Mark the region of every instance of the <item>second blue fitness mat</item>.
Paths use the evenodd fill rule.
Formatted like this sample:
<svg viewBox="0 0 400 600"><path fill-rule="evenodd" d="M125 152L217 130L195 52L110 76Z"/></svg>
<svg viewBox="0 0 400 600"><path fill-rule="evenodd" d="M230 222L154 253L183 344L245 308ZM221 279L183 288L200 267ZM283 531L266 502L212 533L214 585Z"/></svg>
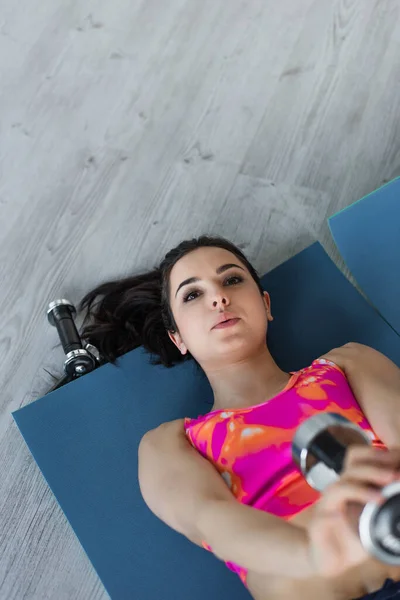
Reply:
<svg viewBox="0 0 400 600"><path fill-rule="evenodd" d="M354 277L371 302L390 325L400 334L400 177L389 183L331 217L328 222L336 244L343 258Z"/></svg>

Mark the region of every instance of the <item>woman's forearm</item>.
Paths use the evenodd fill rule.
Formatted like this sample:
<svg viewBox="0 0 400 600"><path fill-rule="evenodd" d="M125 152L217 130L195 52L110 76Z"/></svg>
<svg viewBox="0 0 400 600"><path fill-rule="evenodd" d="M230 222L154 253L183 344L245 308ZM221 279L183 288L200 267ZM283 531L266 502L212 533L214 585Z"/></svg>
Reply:
<svg viewBox="0 0 400 600"><path fill-rule="evenodd" d="M294 578L303 579L311 577L313 573L308 554L307 534L305 530L268 513L242 504L237 501L221 501L207 504L199 518L198 526L203 539L210 545L215 555L222 560L233 562L245 568L264 574L287 576L288 572Z"/></svg>

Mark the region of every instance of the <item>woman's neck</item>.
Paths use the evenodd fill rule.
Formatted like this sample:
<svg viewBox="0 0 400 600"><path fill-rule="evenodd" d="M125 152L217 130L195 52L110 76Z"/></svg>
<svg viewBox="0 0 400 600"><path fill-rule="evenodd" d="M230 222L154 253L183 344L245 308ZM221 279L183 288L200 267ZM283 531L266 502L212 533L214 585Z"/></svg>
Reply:
<svg viewBox="0 0 400 600"><path fill-rule="evenodd" d="M243 408L259 404L273 397L286 386L291 375L281 370L275 362L266 346L254 356L249 356L224 366L206 371L208 379L214 392L214 404L211 411L228 408Z"/></svg>

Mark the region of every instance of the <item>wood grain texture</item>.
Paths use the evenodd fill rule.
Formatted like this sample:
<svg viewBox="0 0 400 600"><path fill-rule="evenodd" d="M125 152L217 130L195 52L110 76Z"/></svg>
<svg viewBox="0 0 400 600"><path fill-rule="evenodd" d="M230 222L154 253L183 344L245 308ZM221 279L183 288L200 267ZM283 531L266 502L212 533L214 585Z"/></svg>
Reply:
<svg viewBox="0 0 400 600"><path fill-rule="evenodd" d="M55 329L49 326L46 315L47 303L63 295L75 303L97 283L154 267L174 244L202 233L222 234L239 245L262 274L318 239L341 269L343 265L328 232L325 218L400 174L400 6L397 0L273 0L172 0L167 3L156 0L43 0L15 2L2 0L0 15L0 307L3 322L0 333L0 456L0 599L102 600L108 596L29 452L10 413L44 394L53 383L45 369L61 375L63 358Z"/></svg>

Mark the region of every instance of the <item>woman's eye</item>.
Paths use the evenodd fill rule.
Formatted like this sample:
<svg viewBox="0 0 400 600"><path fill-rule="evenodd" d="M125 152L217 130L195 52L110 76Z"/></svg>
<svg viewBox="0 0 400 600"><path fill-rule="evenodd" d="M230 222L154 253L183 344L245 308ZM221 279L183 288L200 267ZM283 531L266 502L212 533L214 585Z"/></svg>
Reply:
<svg viewBox="0 0 400 600"><path fill-rule="evenodd" d="M190 291L189 291L182 301L186 302L184 303L192 301L189 298L194 294L198 294L198 290L194 289ZM227 278L224 283L228 282L232 280L237 280L239 283L243 281L243 278L239 276L231 276Z"/></svg>

